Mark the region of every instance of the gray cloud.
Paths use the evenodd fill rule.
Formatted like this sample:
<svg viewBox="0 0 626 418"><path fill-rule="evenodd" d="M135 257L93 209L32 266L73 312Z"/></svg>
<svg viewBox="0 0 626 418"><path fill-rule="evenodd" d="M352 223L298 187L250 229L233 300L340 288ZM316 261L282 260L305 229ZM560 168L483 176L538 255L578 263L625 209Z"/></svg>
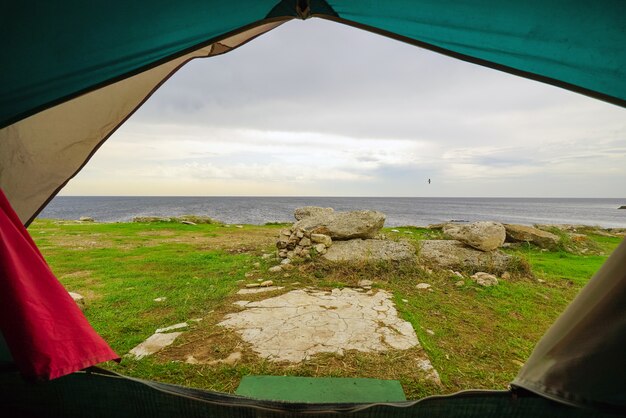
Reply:
<svg viewBox="0 0 626 418"><path fill-rule="evenodd" d="M624 196L623 180L626 173L626 110L554 87L442 56L374 34L318 19L289 23L224 56L192 61L167 82L101 150L83 172L65 189L66 194L105 194L117 187L117 194L175 194L182 187L187 194L219 194L232 189L238 194L276 194L446 196ZM424 181L431 176L435 180L430 188ZM162 189L145 184L158 181ZM132 175L133 182L122 181Z"/></svg>

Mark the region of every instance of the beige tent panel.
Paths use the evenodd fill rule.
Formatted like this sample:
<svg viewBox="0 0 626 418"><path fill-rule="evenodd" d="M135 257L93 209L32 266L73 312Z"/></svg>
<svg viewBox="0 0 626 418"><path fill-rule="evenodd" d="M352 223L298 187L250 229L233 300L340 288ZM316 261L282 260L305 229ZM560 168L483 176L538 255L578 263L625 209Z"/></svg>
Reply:
<svg viewBox="0 0 626 418"><path fill-rule="evenodd" d="M191 59L218 55L227 52L264 33L275 28L287 20L281 20L257 26L179 57L139 74L90 92L51 108L45 110L0 130L0 185L23 223L28 224L38 213L83 166L114 131L168 78Z"/></svg>

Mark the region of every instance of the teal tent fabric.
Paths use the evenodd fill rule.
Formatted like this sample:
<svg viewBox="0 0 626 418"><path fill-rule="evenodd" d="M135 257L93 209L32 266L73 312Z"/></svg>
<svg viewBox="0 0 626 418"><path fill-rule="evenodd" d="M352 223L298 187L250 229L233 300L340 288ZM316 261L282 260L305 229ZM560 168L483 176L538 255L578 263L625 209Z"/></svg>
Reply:
<svg viewBox="0 0 626 418"><path fill-rule="evenodd" d="M230 34L266 21L266 16L276 4L276 0L239 0L235 2L203 0L152 0L148 1L126 0L80 0L46 1L23 0L4 3L0 8L0 39L4 40L0 69L0 128L46 108L101 86L129 76Z"/></svg>
<svg viewBox="0 0 626 418"><path fill-rule="evenodd" d="M350 0L327 0L342 22L366 28L459 58L563 87L624 106L626 99L626 1L620 0L589 1L585 0L539 0L517 1L487 0L459 1L419 0L354 1Z"/></svg>
<svg viewBox="0 0 626 418"><path fill-rule="evenodd" d="M269 20L287 16L295 17L320 16L369 29L466 60L541 80L621 105L626 106L626 2L619 0L588 1L582 0L534 0L513 2L494 0L455 1L419 0L362 1L358 0L283 0L245 0L230 2L213 0L147 1L130 0L45 2L26 0L4 3L0 10L0 37L4 40L0 78L0 128L69 98L130 75L226 35Z"/></svg>

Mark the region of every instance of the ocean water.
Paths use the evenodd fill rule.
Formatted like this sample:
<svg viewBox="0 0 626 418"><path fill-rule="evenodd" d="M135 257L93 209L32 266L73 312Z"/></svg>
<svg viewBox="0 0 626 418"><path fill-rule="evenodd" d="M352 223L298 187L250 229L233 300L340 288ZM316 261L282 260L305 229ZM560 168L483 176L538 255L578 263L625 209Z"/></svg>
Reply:
<svg viewBox="0 0 626 418"><path fill-rule="evenodd" d="M342 211L368 209L381 211L387 215L386 226L416 225L420 226L453 220L471 221L486 220L530 225L536 223L560 223L598 225L604 227L626 227L626 210L618 210L619 206L626 205L626 199L523 198L415 198L383 197L70 197L55 197L40 214L39 218L76 219L82 216L89 216L100 222L130 221L134 216L177 216L187 214L206 215L226 223L239 224L263 224L269 222L294 222L293 213L295 208L307 205L329 207Z"/></svg>

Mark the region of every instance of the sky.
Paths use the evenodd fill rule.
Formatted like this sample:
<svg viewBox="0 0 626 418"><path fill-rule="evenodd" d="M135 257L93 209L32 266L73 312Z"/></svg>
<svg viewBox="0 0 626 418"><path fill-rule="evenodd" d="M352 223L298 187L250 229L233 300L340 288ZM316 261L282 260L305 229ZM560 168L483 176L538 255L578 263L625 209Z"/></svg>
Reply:
<svg viewBox="0 0 626 418"><path fill-rule="evenodd" d="M451 58L347 26L318 19L292 21L225 55L191 61L170 79L106 142L82 171L63 190L60 195L248 196L377 196L460 197L626 197L626 109L565 90Z"/></svg>

